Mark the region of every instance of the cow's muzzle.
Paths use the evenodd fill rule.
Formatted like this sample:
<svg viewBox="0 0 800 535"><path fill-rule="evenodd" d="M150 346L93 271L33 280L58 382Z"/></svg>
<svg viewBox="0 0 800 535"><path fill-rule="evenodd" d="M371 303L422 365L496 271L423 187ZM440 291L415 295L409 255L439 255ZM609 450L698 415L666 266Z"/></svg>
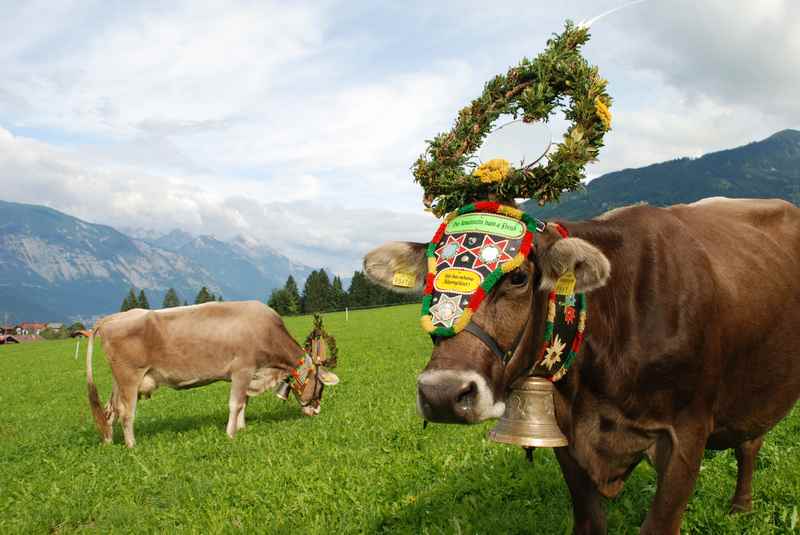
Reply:
<svg viewBox="0 0 800 535"><path fill-rule="evenodd" d="M430 370L424 372L418 377L417 404L419 413L425 420L433 422L470 424L501 416L505 406L503 402L495 403L493 394L486 380L476 372L455 370Z"/></svg>

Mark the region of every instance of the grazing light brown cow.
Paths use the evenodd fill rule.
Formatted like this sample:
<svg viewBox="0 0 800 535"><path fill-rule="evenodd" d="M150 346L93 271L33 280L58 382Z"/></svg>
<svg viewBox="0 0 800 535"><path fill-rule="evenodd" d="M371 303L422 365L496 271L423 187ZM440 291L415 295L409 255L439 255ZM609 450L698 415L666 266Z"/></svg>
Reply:
<svg viewBox="0 0 800 535"><path fill-rule="evenodd" d="M607 532L602 498L618 495L627 476L647 454L658 472L657 491L640 531L644 534L679 534L683 512L692 493L705 449L735 449L739 473L731 509L749 510L755 460L765 434L790 411L800 392L800 209L781 200L715 198L661 209L644 205L619 209L591 221L559 222L569 237L564 237L552 224L536 235L529 260L500 280L472 319L502 353L514 350L507 366L483 340L467 330L436 343L430 362L418 378L418 406L426 421L472 423L501 415L510 385L530 371L545 331L549 292L560 275L571 270L577 278L576 292L587 292L588 312L585 341L566 377L555 383L555 416L570 445L554 450L572 497L575 533L598 534ZM426 244L394 243L376 249L365 257L365 272L374 280L390 288L393 274L399 271L415 275L418 283L424 281Z"/></svg>
<svg viewBox="0 0 800 535"><path fill-rule="evenodd" d="M310 416L318 414L324 385L336 385L339 378L323 366L327 357L323 352L309 356L288 333L280 316L270 308L257 301L243 302L217 302L158 310L135 309L108 316L97 323L89 339L86 359L89 402L97 427L106 443L112 442L113 424L116 419L121 420L126 446L133 447L135 443L133 425L137 401L141 397L148 398L160 385L182 390L197 387L223 380L231 382L227 433L232 439L237 431L245 426L245 409L248 397L258 395L285 382L290 382L304 414ZM113 386L110 398L103 411L92 373L93 336L100 336L113 374ZM324 351L325 343L312 345Z"/></svg>

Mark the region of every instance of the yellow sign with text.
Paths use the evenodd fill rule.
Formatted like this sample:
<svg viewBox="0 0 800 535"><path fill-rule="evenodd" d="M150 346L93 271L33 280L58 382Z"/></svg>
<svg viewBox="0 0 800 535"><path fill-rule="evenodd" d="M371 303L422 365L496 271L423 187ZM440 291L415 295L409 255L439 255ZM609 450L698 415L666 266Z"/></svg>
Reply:
<svg viewBox="0 0 800 535"><path fill-rule="evenodd" d="M475 292L480 285L483 279L479 273L470 270L459 268L448 268L439 272L434 280L434 287L436 291L464 294L471 294Z"/></svg>
<svg viewBox="0 0 800 535"><path fill-rule="evenodd" d="M576 283L576 278L574 272L569 271L564 273L560 277L557 281L554 290L557 295L573 295Z"/></svg>
<svg viewBox="0 0 800 535"><path fill-rule="evenodd" d="M410 288L414 287L416 281L416 277L413 273L401 272L395 272L392 281L392 285L396 287Z"/></svg>

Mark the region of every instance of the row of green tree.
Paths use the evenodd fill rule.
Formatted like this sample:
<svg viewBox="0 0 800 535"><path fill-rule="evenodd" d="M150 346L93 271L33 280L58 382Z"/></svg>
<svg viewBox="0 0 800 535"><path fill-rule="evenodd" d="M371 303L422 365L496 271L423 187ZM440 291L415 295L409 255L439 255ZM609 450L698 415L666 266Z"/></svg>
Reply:
<svg viewBox="0 0 800 535"><path fill-rule="evenodd" d="M354 273L349 289L345 290L340 276L334 276L332 281L324 269L311 272L306 280L301 294L294 278L290 274L283 288L273 290L266 303L281 315L287 315L341 310L347 307L353 308L419 302L419 295L396 293L372 283L360 270ZM120 312L136 308L151 309L145 290L139 290L138 296L135 289L131 288L121 304ZM189 304L184 299L183 304L174 288L170 288L165 295L161 308L170 308ZM200 289L193 303L198 304L213 301L224 301L222 295L216 295L205 286Z"/></svg>
<svg viewBox="0 0 800 535"><path fill-rule="evenodd" d="M349 289L345 291L340 277L336 276L331 281L325 270L321 269L310 274L306 281L301 295L293 277L289 276L283 288L273 290L268 300L268 305L281 315L286 315L341 310L347 307L351 308L419 302L419 295L396 293L372 283L361 271L355 271Z"/></svg>
<svg viewBox="0 0 800 535"><path fill-rule="evenodd" d="M150 309L149 301L144 290L140 290L137 297L135 289L131 288L123 300L120 310L122 312L137 308L146 309ZM214 294L207 287L203 286L195 297L194 304L199 304L214 301L224 301L223 296ZM169 288L165 295L161 308L169 308L181 306L181 302L179 296L174 288ZM182 304L185 306L189 304L185 299Z"/></svg>

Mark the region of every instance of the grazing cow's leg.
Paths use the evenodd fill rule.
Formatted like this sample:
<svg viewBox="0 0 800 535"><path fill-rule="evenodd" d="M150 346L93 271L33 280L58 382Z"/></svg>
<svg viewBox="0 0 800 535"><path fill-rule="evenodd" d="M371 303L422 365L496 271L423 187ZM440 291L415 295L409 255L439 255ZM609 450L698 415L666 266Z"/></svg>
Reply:
<svg viewBox="0 0 800 535"><path fill-rule="evenodd" d="M138 395L138 381L136 382L127 384L119 389L119 401L117 410L123 429L124 440L128 448L132 448L135 446L134 427L133 428Z"/></svg>
<svg viewBox="0 0 800 535"><path fill-rule="evenodd" d="M561 467L562 473L569 489L572 499L574 522L574 535L598 535L606 533L606 515L603 508L601 496L596 486L584 469L579 466L569 453L566 447L553 449Z"/></svg>
<svg viewBox="0 0 800 535"><path fill-rule="evenodd" d="M116 416L122 424L125 443L128 448L133 448L135 444L133 426L138 396L138 388L144 373L121 366L111 367L115 378L116 396L112 396L114 409Z"/></svg>
<svg viewBox="0 0 800 535"><path fill-rule="evenodd" d="M752 510L752 479L755 467L756 458L764 440L764 435L752 440L744 442L735 448L738 469L736 490L731 505L730 513L745 512Z"/></svg>
<svg viewBox="0 0 800 535"><path fill-rule="evenodd" d="M239 370L233 373L231 377L231 387L229 401L229 419L227 425L226 431L231 440L235 435L240 413L243 413L247 397L247 389L253 374L253 370Z"/></svg>
<svg viewBox="0 0 800 535"><path fill-rule="evenodd" d="M248 402L249 402L249 397L245 395L244 406L239 413L237 420L237 425L236 427L237 431L245 428L245 414Z"/></svg>
<svg viewBox="0 0 800 535"><path fill-rule="evenodd" d="M670 435L664 434L656 441L656 450L655 467L658 474L657 490L653 502L640 531L641 535L660 534L670 534L679 535L684 510L692 493L699 471L708 434L704 427L701 425L694 428L676 429Z"/></svg>

